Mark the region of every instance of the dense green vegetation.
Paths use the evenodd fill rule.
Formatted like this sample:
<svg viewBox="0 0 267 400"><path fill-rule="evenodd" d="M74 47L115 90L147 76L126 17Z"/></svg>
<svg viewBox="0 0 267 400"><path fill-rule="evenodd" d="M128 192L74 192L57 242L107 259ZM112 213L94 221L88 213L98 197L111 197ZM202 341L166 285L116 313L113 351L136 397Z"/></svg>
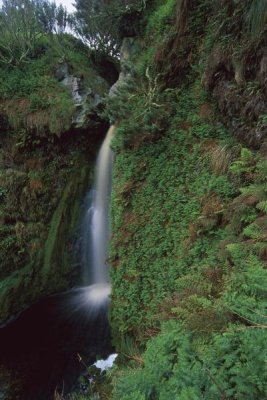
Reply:
<svg viewBox="0 0 267 400"><path fill-rule="evenodd" d="M235 139L231 131L222 125L225 117L223 107L217 108L210 89L225 79L235 79L231 72L231 56L243 63L244 73L243 90L255 86L264 99L264 86L252 73L246 83L247 69L253 70L255 60L245 61L251 45L259 46L266 31L266 5L260 10L254 2L222 2L221 10L215 10L211 1L197 1L191 9L189 2L170 2L156 4L146 17L146 28L142 43L144 49L135 60L131 79L122 87L116 103L111 101L109 110L118 127L113 146L116 153L112 210L113 220L113 236L110 256L113 291L110 317L116 345L121 355L121 366L113 371L114 399L136 400L145 399L265 399L267 394L266 379L266 286L267 282L266 257L266 235L267 165L265 153L251 151ZM219 70L210 78L210 56L215 46L227 44L228 48L229 77ZM236 28L231 15L226 19L229 3L243 25ZM161 58L169 54L175 41L178 46L169 61L172 65L161 64ZM181 39L176 24L182 15L187 21ZM257 119L250 120L251 126L260 125L267 113L263 110ZM238 90L238 81L231 81L232 90ZM210 80L209 86L204 84L208 76Z"/></svg>
<svg viewBox="0 0 267 400"><path fill-rule="evenodd" d="M57 39L44 38L40 41L39 45L42 52L40 56L17 68L2 66L0 79L1 85L0 93L2 113L6 115L8 122L12 128L29 131L37 136L43 136L49 134L52 141L55 134L59 136L70 129L73 117L76 111L70 91L60 83L57 77L57 71L64 68L64 64L68 66L69 74L75 74L78 78L82 78L82 84L85 88L89 83L93 90L100 86L101 82L97 79L93 61L90 61L90 56L87 49L78 41L69 35L63 34ZM102 91L104 92L106 88L102 83ZM79 51L75 50L75 46L79 46ZM31 141L34 139L31 134Z"/></svg>
<svg viewBox="0 0 267 400"><path fill-rule="evenodd" d="M53 34L63 34L66 28L71 22L71 18L61 4L58 8L55 3L45 0L3 0L1 5L0 14L0 63L12 66L18 66L28 61L28 60L36 57L38 51L39 39L47 35L53 36Z"/></svg>
<svg viewBox="0 0 267 400"><path fill-rule="evenodd" d="M91 175L91 168L102 132L106 127L106 123L100 120L94 96L98 96L100 104L110 85L98 74L98 62L83 43L69 34L64 33L67 17L64 10L46 1L28 1L23 2L4 1L0 13L0 31L3 35L0 40L0 112L1 116L0 175L0 321L4 321L44 294L67 287L77 261L74 257L73 242L79 218L81 200L88 186ZM72 87L62 84L64 79L75 79L79 86L75 89L83 93L83 103L77 106L73 98ZM14 56L7 61L7 54L2 45L2 39ZM83 113L78 128L75 122L79 111Z"/></svg>
<svg viewBox="0 0 267 400"><path fill-rule="evenodd" d="M111 120L118 125L112 146L116 154L113 181L112 219L113 234L110 251L111 274L113 289L110 317L114 342L120 355L119 362L107 376L104 382L97 382L88 396L74 395L73 399L92 398L136 400L265 399L267 394L266 345L267 336L266 295L267 274L266 265L267 239L267 166L265 145L266 135L266 76L261 72L265 65L263 47L266 43L266 3L259 1L220 1L220 8L210 0L192 2L169 0L163 3L159 1L148 2L142 19L143 33L136 40L136 57L124 62L131 76L120 85L116 97L109 98L106 112Z"/></svg>
<svg viewBox="0 0 267 400"><path fill-rule="evenodd" d="M106 1L76 0L78 21L76 29L97 50L94 57L82 43L63 32L69 20L66 14L46 2L29 0L25 3L30 11L25 18L32 30L22 30L22 47L7 34L3 37L12 45L8 51L0 44L0 98L2 146L0 150L0 258L0 302L4 319L42 293L65 287L71 261L72 237L79 212L79 200L88 182L88 154L93 158L95 145L86 132L73 132L72 126L75 109L71 94L59 81L63 66L93 91L101 86L101 96L108 88L95 73L98 50L117 56L123 36L135 36L135 56L123 62L128 77L107 100L105 110L100 106L101 117L117 125L116 134L112 144L116 157L114 169L112 209L112 236L109 260L113 290L110 312L110 320L115 345L120 355L118 363L108 375L91 387L88 397L73 393L73 399L98 398L130 400L216 400L266 400L267 280L267 184L266 131L267 127L266 58L267 9L265 0L202 0ZM31 286L32 290L28 297L15 301L11 295ZM5 29L4 18L10 14L1 12L0 31ZM97 111L92 132L99 130ZM16 20L19 9L10 15Z"/></svg>
<svg viewBox="0 0 267 400"><path fill-rule="evenodd" d="M267 394L266 345L267 336L266 295L267 274L266 263L267 241L267 166L265 145L266 113L265 75L261 75L264 53L261 48L266 44L266 3L259 1L220 1L220 9L210 0L190 2L169 0L163 4L159 1L151 2L143 16L144 34L136 40L137 56L126 63L131 75L119 88L117 96L108 100L107 114L117 125L113 146L116 155L113 182L112 219L113 234L110 251L110 260L113 289L110 317L114 341L120 355L119 363L100 385L91 389L95 394L73 398L98 398L109 399L138 400L265 399Z"/></svg>

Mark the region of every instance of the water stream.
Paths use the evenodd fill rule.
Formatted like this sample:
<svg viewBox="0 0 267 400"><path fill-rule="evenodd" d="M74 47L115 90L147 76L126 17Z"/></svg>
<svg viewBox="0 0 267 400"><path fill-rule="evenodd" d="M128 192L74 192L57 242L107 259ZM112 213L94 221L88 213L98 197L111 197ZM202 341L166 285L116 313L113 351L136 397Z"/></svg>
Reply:
<svg viewBox="0 0 267 400"><path fill-rule="evenodd" d="M108 269L106 262L108 255L108 243L110 234L109 208L111 191L113 154L110 145L114 129L113 125L109 130L99 152L96 164L95 183L86 200L86 214L84 219L82 236L83 240L82 247L82 261L84 276L84 280L85 284L94 285L101 285L100 288L109 284ZM91 264L91 268L87 267Z"/></svg>
<svg viewBox="0 0 267 400"><path fill-rule="evenodd" d="M82 226L82 239L81 252L84 286L67 291L44 299L27 310L5 327L0 329L0 398L14 400L53 400L55 390L67 392L73 388L78 377L84 368L84 363L91 364L95 361L97 356L105 358L112 352L109 329L107 319L107 310L111 288L109 281L107 261L108 255L108 243L110 235L109 209L111 189L111 178L113 155L109 145L115 128L111 126L101 147L96 163L95 184L86 197L86 208ZM5 383L1 377L1 372L4 368L13 386L8 397L1 397L1 390ZM82 363L79 356L83 358Z"/></svg>

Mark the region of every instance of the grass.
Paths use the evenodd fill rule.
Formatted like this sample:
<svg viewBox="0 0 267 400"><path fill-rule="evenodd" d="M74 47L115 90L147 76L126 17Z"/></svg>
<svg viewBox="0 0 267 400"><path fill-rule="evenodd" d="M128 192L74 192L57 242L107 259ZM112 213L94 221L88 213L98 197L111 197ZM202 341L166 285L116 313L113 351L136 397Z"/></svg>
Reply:
<svg viewBox="0 0 267 400"><path fill-rule="evenodd" d="M267 21L267 5L265 0L255 0L251 2L250 8L248 12L247 17L249 28L251 33L254 38L262 32L264 28Z"/></svg>
<svg viewBox="0 0 267 400"><path fill-rule="evenodd" d="M56 70L65 63L68 64L69 74L74 74L83 81L85 86L89 85L92 90L96 90L101 93L108 89L98 76L90 59L90 54L87 48L76 39L69 35L65 34L58 38L43 37L38 45L40 49L38 56L29 60L29 62L18 67L0 66L0 108L6 116L11 127L16 130L24 128L30 135L23 135L22 145L27 145L29 141L27 136L34 140L34 132L36 136L48 136L52 140L53 136L59 136L70 129L75 111L71 94L56 78ZM79 51L75 50L79 47Z"/></svg>

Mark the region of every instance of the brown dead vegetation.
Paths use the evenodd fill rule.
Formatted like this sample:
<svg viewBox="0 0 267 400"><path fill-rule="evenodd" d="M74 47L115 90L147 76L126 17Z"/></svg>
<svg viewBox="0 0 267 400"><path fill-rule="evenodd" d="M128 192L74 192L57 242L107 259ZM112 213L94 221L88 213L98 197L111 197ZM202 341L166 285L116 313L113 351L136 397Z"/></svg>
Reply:
<svg viewBox="0 0 267 400"><path fill-rule="evenodd" d="M187 71L192 60L192 45L188 47L188 42L186 38L186 34L189 14L193 7L195 2L191 0L182 0L177 2L176 16L174 24L175 30L175 34L167 38L159 47L155 57L155 60L158 70L163 71L164 80L169 87L181 81L186 71ZM177 57L182 48L185 53L182 57Z"/></svg>

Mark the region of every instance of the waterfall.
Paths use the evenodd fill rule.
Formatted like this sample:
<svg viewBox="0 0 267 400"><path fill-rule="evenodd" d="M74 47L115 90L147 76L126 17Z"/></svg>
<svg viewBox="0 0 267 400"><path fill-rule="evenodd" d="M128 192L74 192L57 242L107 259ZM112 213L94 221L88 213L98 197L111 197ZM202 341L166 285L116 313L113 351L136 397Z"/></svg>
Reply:
<svg viewBox="0 0 267 400"><path fill-rule="evenodd" d="M90 237L92 253L92 262L91 266L92 270L92 284L101 284L106 283L109 281L106 261L108 257L108 243L110 235L109 209L111 190L111 175L112 171L113 155L110 145L114 129L113 125L109 130L103 143L98 156L96 166L95 187L91 210L92 216Z"/></svg>
<svg viewBox="0 0 267 400"><path fill-rule="evenodd" d="M109 280L107 260L108 256L108 244L110 236L110 231L109 208L111 195L113 154L110 145L115 127L111 126L108 131L105 139L101 147L97 158L94 183L93 188L87 196L85 206L86 210L83 223L82 234L82 263L84 275L84 283L88 286L80 290L79 295L79 299L76 297L77 303L81 300L80 296L85 297L88 303L95 307L107 302L111 290Z"/></svg>
<svg viewBox="0 0 267 400"><path fill-rule="evenodd" d="M62 391L70 391L81 370L77 366L77 355L82 354L88 364L95 362L99 356L103 359L94 364L103 370L111 366L117 354L111 354L114 350L111 345L110 333L107 315L111 286L109 282L107 261L108 255L108 243L110 234L109 208L111 193L111 179L113 155L109 145L115 128L111 126L101 147L96 164L95 179L93 189L87 195L83 220L81 249L83 266L86 271L84 286L76 288L50 296L33 305L5 327L0 330L0 369L3 367L14 374L14 382L18 381L19 398L23 400L44 400L52 398L56 387L63 387Z"/></svg>

